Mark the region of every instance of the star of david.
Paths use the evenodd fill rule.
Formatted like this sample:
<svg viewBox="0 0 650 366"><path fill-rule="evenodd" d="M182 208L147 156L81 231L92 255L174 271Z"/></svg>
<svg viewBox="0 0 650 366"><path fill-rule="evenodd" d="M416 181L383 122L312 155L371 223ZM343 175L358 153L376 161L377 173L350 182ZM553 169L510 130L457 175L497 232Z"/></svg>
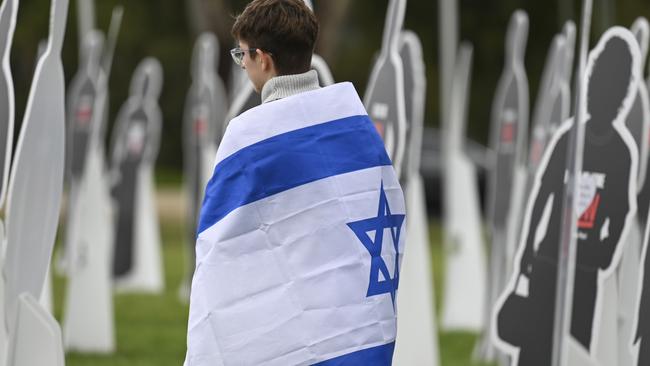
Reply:
<svg viewBox="0 0 650 366"><path fill-rule="evenodd" d="M399 280L399 252L398 248L402 225L406 215L391 214L386 195L382 182L381 186L377 216L359 221L347 223L348 227L352 230L370 254L371 258L370 277L367 293L367 297L390 293L394 307L395 301L395 296ZM385 229L389 229L395 251L393 278L391 279L387 264L381 256ZM374 231L374 239L368 234ZM379 274L384 277L380 280Z"/></svg>

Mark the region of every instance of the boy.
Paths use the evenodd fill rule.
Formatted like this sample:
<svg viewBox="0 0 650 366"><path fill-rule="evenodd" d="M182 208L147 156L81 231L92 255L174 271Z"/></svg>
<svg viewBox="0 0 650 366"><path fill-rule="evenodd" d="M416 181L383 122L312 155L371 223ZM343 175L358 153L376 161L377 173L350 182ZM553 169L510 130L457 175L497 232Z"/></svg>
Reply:
<svg viewBox="0 0 650 366"><path fill-rule="evenodd" d="M402 190L382 142L352 85L346 82L319 89L316 72L308 70L319 28L314 15L301 0L253 0L236 20L232 33L240 45L231 51L234 61L245 69L257 92L261 92L263 104L244 113L230 122L217 154L214 174L207 187L199 224L196 251L197 264L192 285L186 366L229 365L391 365L396 332L395 300L404 245L405 210Z"/></svg>

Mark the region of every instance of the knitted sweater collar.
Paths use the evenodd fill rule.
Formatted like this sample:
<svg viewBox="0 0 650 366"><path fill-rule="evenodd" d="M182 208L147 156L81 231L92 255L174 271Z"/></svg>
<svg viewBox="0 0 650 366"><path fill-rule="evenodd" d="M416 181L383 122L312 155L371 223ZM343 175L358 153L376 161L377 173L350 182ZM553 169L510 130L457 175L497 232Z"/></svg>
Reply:
<svg viewBox="0 0 650 366"><path fill-rule="evenodd" d="M284 98L300 93L313 90L320 88L318 80L317 71L311 70L305 73L277 76L272 78L266 82L262 89L261 95L262 103L265 103Z"/></svg>

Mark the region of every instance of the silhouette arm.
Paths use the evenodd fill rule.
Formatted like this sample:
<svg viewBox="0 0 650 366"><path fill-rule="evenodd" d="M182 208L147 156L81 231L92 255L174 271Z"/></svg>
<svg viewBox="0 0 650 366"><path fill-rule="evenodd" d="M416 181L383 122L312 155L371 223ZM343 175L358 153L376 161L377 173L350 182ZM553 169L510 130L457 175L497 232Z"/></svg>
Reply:
<svg viewBox="0 0 650 366"><path fill-rule="evenodd" d="M534 242L537 227L539 224L549 197L555 191L556 187L562 187L561 183L555 182L559 179L561 181L564 177L565 164L560 153L562 149L558 149L559 142L553 151L550 159L542 176L539 189L535 197L525 241L525 248L522 256L521 267L521 271L529 272L529 266L532 262L534 255Z"/></svg>
<svg viewBox="0 0 650 366"><path fill-rule="evenodd" d="M529 272L528 264L532 264L532 259L534 255L534 245L535 233L543 212L545 204L551 192L548 188L548 185L542 184L539 191L535 199L533 209L531 214L529 228L525 240L525 249L522 257L521 268L522 271Z"/></svg>
<svg viewBox="0 0 650 366"><path fill-rule="evenodd" d="M605 270L611 266L614 255L621 239L622 232L626 222L627 214L630 208L627 195L628 193L627 189L615 191L610 193L610 197L608 202L613 202L619 206L614 209L609 210L609 215L600 219L602 221L598 227L602 227L602 226L607 218L609 219L609 234L597 248L599 248L599 260L597 264L601 270Z"/></svg>

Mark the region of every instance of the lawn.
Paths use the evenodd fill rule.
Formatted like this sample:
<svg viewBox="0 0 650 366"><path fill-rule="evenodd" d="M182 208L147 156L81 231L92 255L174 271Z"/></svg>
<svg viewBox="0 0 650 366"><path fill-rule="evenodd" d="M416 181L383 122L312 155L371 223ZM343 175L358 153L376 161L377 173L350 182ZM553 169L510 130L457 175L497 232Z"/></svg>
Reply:
<svg viewBox="0 0 650 366"><path fill-rule="evenodd" d="M166 187L159 192L159 206L162 230L163 248L166 277L166 291L162 296L132 295L119 294L114 296L117 345L117 351L112 355L106 356L69 353L66 357L66 365L71 366L150 366L181 366L184 358L188 307L178 300L177 291L183 276L184 254L184 228L182 199L177 188ZM439 336L441 361L441 366L484 366L471 361L471 355L476 337L474 334L441 332ZM442 296L441 289L443 270L443 251L441 243L441 227L435 220L430 226L436 295L439 304ZM55 276L54 289L55 316L60 319L65 288L65 279Z"/></svg>

